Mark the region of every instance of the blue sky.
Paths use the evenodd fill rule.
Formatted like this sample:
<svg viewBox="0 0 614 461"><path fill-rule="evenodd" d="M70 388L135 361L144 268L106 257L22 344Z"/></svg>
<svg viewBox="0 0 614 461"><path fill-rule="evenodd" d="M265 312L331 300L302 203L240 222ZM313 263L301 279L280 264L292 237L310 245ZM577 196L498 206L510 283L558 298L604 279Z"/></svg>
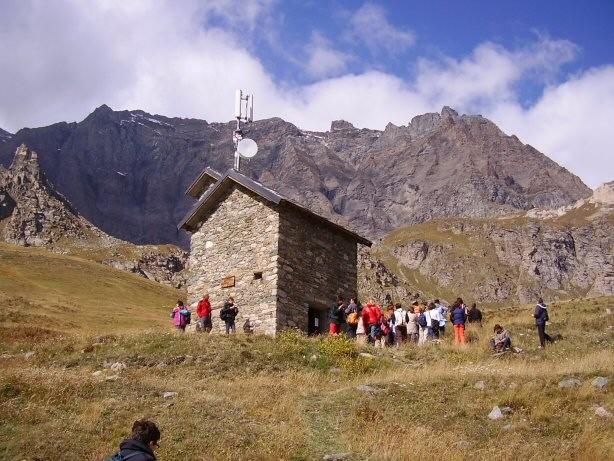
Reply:
<svg viewBox="0 0 614 461"><path fill-rule="evenodd" d="M360 127L383 129L387 123L407 124L413 116L449 105L463 113L479 113L491 119L503 130L538 148L594 187L614 178L614 137L610 136L614 109L614 1L594 1L426 1L176 0L123 1L119 0L55 0L51 3L32 0L5 0L0 3L0 60L3 64L0 80L0 126L13 132L24 126L40 126L63 120L81 120L96 107L105 103L116 109L142 109L152 113L224 121L231 119L235 87L255 93L257 118L279 116L305 129L326 131L334 119L345 119Z"/></svg>

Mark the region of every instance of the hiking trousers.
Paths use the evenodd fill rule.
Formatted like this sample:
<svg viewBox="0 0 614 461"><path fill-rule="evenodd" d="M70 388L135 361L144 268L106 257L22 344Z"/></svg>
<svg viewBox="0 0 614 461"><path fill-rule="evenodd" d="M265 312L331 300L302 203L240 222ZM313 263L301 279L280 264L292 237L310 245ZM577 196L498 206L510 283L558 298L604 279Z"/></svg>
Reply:
<svg viewBox="0 0 614 461"><path fill-rule="evenodd" d="M225 322L225 333L228 335L230 332L235 333L236 331L235 322L234 320L231 322Z"/></svg>
<svg viewBox="0 0 614 461"><path fill-rule="evenodd" d="M538 323L537 328L540 344L543 348L544 347L546 341L551 342L553 342L552 338L545 332L546 325L544 324L539 325Z"/></svg>
<svg viewBox="0 0 614 461"><path fill-rule="evenodd" d="M454 325L455 344L465 344L465 326L464 324L460 324L458 325Z"/></svg>

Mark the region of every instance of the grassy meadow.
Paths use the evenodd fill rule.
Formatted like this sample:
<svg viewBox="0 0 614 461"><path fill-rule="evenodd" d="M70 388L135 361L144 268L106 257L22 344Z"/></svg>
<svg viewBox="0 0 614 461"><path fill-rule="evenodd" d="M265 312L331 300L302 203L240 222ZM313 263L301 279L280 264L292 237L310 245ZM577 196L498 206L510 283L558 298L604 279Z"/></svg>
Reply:
<svg viewBox="0 0 614 461"><path fill-rule="evenodd" d="M596 405L614 412L611 381L614 377L614 316L606 312L614 307L614 297L556 303L552 304L550 333L563 336L559 342L539 351L529 306L515 306L487 312L484 328L469 328L470 345L460 349L450 343L450 333L442 343L420 348L410 346L380 350L339 338L308 338L293 331L272 337L178 334L170 329L167 305L177 293L134 276L76 259L4 247L0 253L1 330L0 345L0 460L100 460L114 452L136 418L151 417L162 430L159 460L316 460L333 453L348 453L351 460L441 459L614 460L614 419L595 415ZM494 322L507 326L523 352L493 356L487 347ZM492 421L486 417L495 405L512 409L502 420ZM559 389L558 382L572 376L582 383L573 389ZM602 390L590 384L597 375L607 377L611 382ZM127 368L115 371L108 367L119 361ZM60 258L60 267L39 258ZM24 317L15 312L25 305L28 314ZM138 321L128 323L124 317L137 315ZM163 398L163 392L177 392L173 398ZM69 316L62 312L62 307L70 307ZM474 386L483 380L483 390Z"/></svg>

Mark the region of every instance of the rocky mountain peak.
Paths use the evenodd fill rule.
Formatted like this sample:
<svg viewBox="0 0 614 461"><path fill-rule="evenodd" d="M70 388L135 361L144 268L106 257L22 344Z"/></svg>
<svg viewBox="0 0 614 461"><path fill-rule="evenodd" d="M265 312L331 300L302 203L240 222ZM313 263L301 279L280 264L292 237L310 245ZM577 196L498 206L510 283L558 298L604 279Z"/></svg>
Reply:
<svg viewBox="0 0 614 461"><path fill-rule="evenodd" d="M350 122L343 120L336 120L331 122L330 132L334 131L351 130L355 129L355 127Z"/></svg>
<svg viewBox="0 0 614 461"><path fill-rule="evenodd" d="M88 230L93 232L97 230L78 215L67 200L53 189L46 179L40 167L37 153L28 148L24 143L17 148L10 167L0 172L0 219L3 219L1 233L4 240L15 244L40 246L52 243L64 237L84 238Z"/></svg>
<svg viewBox="0 0 614 461"><path fill-rule="evenodd" d="M441 111L441 116L444 117L458 118L459 115L458 112L448 106L444 106Z"/></svg>
<svg viewBox="0 0 614 461"><path fill-rule="evenodd" d="M0 128L0 143L2 143L8 141L12 136L12 134L7 131Z"/></svg>
<svg viewBox="0 0 614 461"><path fill-rule="evenodd" d="M591 198L592 201L610 207L614 207L614 181L610 181L599 186L594 192Z"/></svg>

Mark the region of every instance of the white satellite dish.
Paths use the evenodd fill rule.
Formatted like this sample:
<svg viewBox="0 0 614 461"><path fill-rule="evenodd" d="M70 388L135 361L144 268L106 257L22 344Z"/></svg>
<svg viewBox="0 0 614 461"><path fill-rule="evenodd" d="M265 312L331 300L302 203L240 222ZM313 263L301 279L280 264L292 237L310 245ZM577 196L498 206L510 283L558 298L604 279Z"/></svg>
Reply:
<svg viewBox="0 0 614 461"><path fill-rule="evenodd" d="M253 140L248 138L244 138L239 140L237 144L237 150L240 155L245 158L251 158L255 156L258 152L258 148L257 143Z"/></svg>

